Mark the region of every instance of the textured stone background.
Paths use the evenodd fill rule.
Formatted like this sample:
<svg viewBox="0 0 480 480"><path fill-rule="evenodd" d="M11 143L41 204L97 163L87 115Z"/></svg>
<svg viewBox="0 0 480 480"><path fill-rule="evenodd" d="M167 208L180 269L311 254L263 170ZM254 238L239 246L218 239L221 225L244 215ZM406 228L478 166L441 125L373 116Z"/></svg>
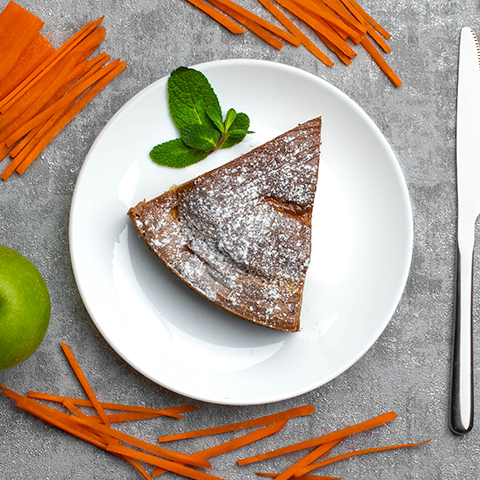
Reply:
<svg viewBox="0 0 480 480"><path fill-rule="evenodd" d="M39 267L47 282L53 301L51 326L38 353L22 365L0 373L0 381L16 391L55 390L75 395L78 389L58 346L65 340L77 352L99 396L125 402L168 405L184 404L186 399L151 382L130 367L110 348L87 315L72 274L68 244L68 215L76 179L89 148L110 117L137 92L179 66L226 58L266 59L299 67L332 83L357 102L376 123L396 153L410 191L415 227L413 262L405 293L387 330L361 360L335 380L303 396L273 405L245 407L220 406L195 402L202 408L179 423L169 422L168 429L198 428L244 419L309 402L315 403L317 412L313 418L296 420L274 440L266 440L267 446L308 437L323 429L331 429L393 409L400 415L390 426L353 438L348 447L433 439L422 448L377 454L351 460L327 468L324 473L348 479L475 479L480 469L480 425L460 439L448 429L448 405L452 327L456 199L455 170L455 111L459 31L465 24L480 32L480 4L473 0L362 0L361 4L393 34L389 61L405 84L396 90L362 50L349 68L340 64L328 69L305 50L286 46L279 52L262 43L252 34L234 37L183 0L17 0L46 21L46 30L57 45L88 21L104 14L107 31L104 50L128 61L130 67L90 104L55 140L23 177L15 176L0 186L0 242L23 253ZM20 412L7 398L0 398L0 479L128 479L139 478L128 464ZM254 467L235 468L235 455L214 462L214 473L229 480L257 478ZM148 439L154 439L164 420L129 426L128 430ZM269 463L265 468L273 471L289 466L290 457ZM212 445L204 438L184 447L195 449ZM254 0L240 0L241 4L261 11ZM479 316L477 287L475 291L474 317ZM480 332L476 330L476 350L480 349ZM1 9L8 0L0 0Z"/></svg>

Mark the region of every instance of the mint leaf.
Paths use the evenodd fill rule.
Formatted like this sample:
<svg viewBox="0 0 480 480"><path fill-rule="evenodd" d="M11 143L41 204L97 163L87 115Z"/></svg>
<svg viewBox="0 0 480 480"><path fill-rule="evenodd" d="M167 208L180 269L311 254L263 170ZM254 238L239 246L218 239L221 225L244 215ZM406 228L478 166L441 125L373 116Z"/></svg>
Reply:
<svg viewBox="0 0 480 480"><path fill-rule="evenodd" d="M199 162L208 156L209 152L188 147L180 138L178 138L155 146L150 152L150 156L155 163L165 166L175 168L183 168L189 165Z"/></svg>
<svg viewBox="0 0 480 480"><path fill-rule="evenodd" d="M223 133L225 129L223 122L221 113L217 109L210 106L210 107L207 108L207 114L212 121L215 125L218 130Z"/></svg>
<svg viewBox="0 0 480 480"><path fill-rule="evenodd" d="M228 110L224 122L219 101L207 78L199 71L185 67L180 67L171 73L167 83L168 104L171 117L180 134L180 138L155 146L150 153L151 158L158 164L175 168L182 168L204 159L210 153L217 149L230 147L242 141L246 135L253 132L249 131L250 120L246 114L242 113L237 114L233 108Z"/></svg>
<svg viewBox="0 0 480 480"><path fill-rule="evenodd" d="M214 126L214 124L206 112L209 108L217 112L221 117L221 108L217 97L213 89L205 76L200 72L196 70L184 67L180 67L171 74L167 83L168 101L170 113L173 121L179 132L184 126L195 124Z"/></svg>
<svg viewBox="0 0 480 480"><path fill-rule="evenodd" d="M225 120L225 130L229 130L236 117L236 111L232 108L227 111L227 112Z"/></svg>
<svg viewBox="0 0 480 480"><path fill-rule="evenodd" d="M249 118L246 114L242 113L237 113L229 129L226 133L225 138L219 147L220 148L228 148L243 141L247 133L254 133L249 131L250 122Z"/></svg>
<svg viewBox="0 0 480 480"><path fill-rule="evenodd" d="M187 125L181 129L181 138L186 145L190 147L210 152L216 149L221 137L220 133L217 129L202 125Z"/></svg>

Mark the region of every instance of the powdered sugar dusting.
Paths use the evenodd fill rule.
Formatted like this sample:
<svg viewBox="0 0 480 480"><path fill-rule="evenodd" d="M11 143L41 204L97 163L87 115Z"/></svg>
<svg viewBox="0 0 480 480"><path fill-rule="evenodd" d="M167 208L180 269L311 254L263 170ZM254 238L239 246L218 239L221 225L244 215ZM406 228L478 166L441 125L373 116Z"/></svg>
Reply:
<svg viewBox="0 0 480 480"><path fill-rule="evenodd" d="M132 218L146 241L162 260L190 286L207 298L235 314L273 328L294 330L299 315L303 285L310 258L311 217L317 182L319 151L320 119L315 119L257 148L228 164L199 177L137 208L137 214Z"/></svg>

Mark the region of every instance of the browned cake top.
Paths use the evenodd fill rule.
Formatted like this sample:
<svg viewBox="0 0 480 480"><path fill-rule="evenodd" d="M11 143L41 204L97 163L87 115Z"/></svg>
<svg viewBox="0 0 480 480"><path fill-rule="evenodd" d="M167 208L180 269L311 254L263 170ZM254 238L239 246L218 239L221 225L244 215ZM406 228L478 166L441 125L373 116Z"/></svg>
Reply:
<svg viewBox="0 0 480 480"><path fill-rule="evenodd" d="M318 118L305 123L223 166L196 178L148 202L142 202L129 212L140 234L165 264L192 288L219 306L245 319L273 328L289 331L298 331L304 280L310 259L311 217L317 184L321 120Z"/></svg>

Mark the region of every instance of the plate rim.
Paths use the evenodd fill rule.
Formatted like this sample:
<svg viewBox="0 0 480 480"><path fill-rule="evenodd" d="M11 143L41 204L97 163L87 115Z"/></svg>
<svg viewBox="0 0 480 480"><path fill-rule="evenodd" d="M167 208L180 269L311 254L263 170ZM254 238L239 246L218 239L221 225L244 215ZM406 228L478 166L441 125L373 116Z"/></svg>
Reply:
<svg viewBox="0 0 480 480"><path fill-rule="evenodd" d="M377 328L375 337L369 342L348 362L329 376L316 383L294 391L289 391L288 395L278 395L248 402L227 400L220 398L207 398L203 396L196 396L190 392L164 384L129 359L115 348L101 324L95 316L86 298L79 278L73 234L76 208L78 200L78 185L81 184L83 175L98 144L114 122L117 117L121 116L126 109L149 91L168 79L169 74L154 81L136 93L119 108L103 127L93 142L88 151L76 180L71 203L69 217L69 241L70 259L75 280L80 296L90 318L103 337L114 351L134 369L155 383L169 390L184 396L208 403L231 405L253 405L268 404L293 398L312 391L328 383L346 371L366 354L378 340L392 319L404 293L409 276L412 262L413 251L414 229L412 205L406 180L397 157L391 146L377 125L358 103L334 85L314 74L293 66L269 60L232 58L199 63L188 67L202 70L206 70L220 66L237 65L242 64L248 67L260 65L275 69L283 70L318 82L322 87L333 91L342 98L362 116L370 128L374 130L377 138L390 156L389 165L393 168L402 196L402 204L408 217L408 223L406 218L405 223L408 228L404 233L408 244L406 249L408 253L406 262L402 264L402 272L398 274L398 281L395 294L389 302L390 308Z"/></svg>

